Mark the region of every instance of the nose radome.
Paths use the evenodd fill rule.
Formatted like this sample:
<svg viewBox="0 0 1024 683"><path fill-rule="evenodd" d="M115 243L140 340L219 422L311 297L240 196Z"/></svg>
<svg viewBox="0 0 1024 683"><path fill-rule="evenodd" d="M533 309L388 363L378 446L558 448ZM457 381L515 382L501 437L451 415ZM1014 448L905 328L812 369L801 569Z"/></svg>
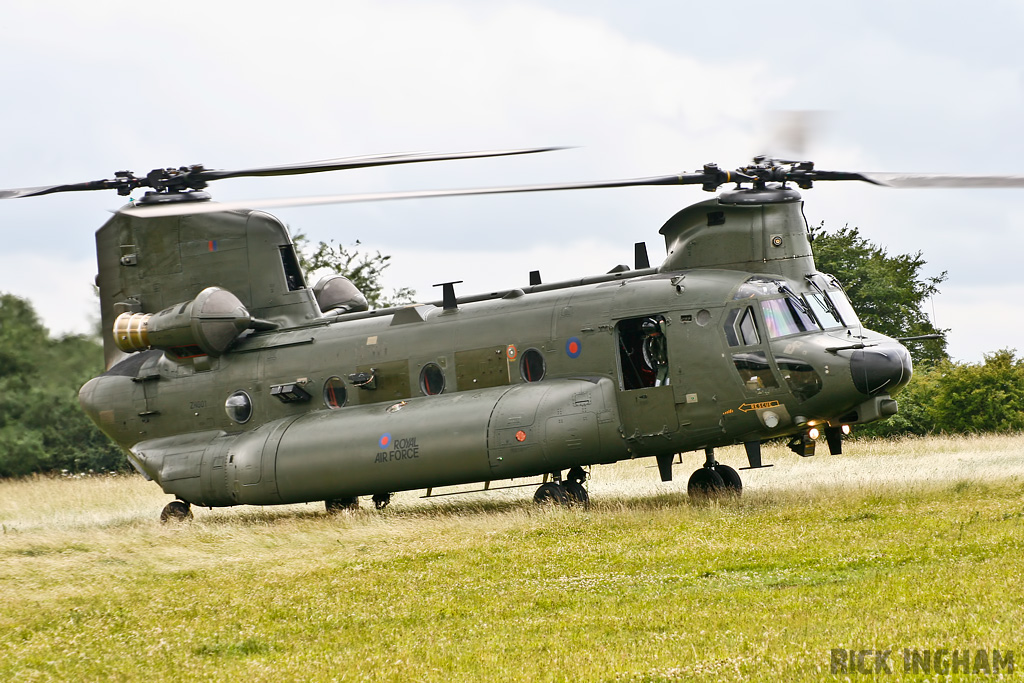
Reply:
<svg viewBox="0 0 1024 683"><path fill-rule="evenodd" d="M892 393L908 383L912 375L912 361L908 350L899 343L889 343L887 344L854 351L850 363L852 377L855 387L861 392L867 395L875 395L881 393Z"/></svg>

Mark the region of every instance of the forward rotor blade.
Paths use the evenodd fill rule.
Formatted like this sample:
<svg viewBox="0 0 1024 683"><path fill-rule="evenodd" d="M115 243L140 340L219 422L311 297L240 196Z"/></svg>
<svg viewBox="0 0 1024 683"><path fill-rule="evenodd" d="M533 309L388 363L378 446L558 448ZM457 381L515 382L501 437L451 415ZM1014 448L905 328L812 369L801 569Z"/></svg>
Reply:
<svg viewBox="0 0 1024 683"><path fill-rule="evenodd" d="M502 194L659 185L683 185L702 184L708 182L708 176L703 173L696 173L621 180L486 188L337 195L311 197L228 202L182 202L171 204L124 207L117 212L140 217L151 217L198 214L247 209L261 209L408 199L495 194Z"/></svg>
<svg viewBox="0 0 1024 683"><path fill-rule="evenodd" d="M483 151L452 153L413 153L374 155L340 158L295 164L229 171L205 170L198 172L197 176L205 180L215 180L239 177L272 176L302 174L348 169L422 162L492 157L520 155L562 150L567 147L543 147L511 150Z"/></svg>
<svg viewBox="0 0 1024 683"><path fill-rule="evenodd" d="M859 173L860 179L879 185L894 188L1019 188L1024 187L1024 176L1018 175L964 175L942 174L878 173Z"/></svg>

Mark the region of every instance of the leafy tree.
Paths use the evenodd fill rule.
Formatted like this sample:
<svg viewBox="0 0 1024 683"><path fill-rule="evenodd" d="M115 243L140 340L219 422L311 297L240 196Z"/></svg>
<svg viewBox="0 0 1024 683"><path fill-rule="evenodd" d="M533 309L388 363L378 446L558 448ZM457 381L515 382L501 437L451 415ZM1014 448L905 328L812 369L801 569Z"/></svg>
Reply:
<svg viewBox="0 0 1024 683"><path fill-rule="evenodd" d="M28 301L9 294L0 295L0 477L20 476L38 472L66 470L71 472L124 470L128 465L122 454L95 426L80 408L77 398L79 386L103 370L103 354L101 345L93 339L77 334L52 340Z"/></svg>
<svg viewBox="0 0 1024 683"><path fill-rule="evenodd" d="M1024 360L1016 358L1015 351L1004 349L984 356L984 363L963 363L942 361L932 367L926 366L915 370L912 380L896 397L899 403L899 413L891 418L859 428L857 434L865 436L895 436L904 434L1010 432L1024 430Z"/></svg>
<svg viewBox="0 0 1024 683"><path fill-rule="evenodd" d="M946 271L935 277L922 276L921 270L926 264L921 253L893 255L861 236L858 229L845 227L830 233L822 225L811 230L812 246L815 262L819 271L833 275L842 283L862 323L867 327L893 337L906 337L945 332L933 326L924 310L926 301L939 292L938 286L947 279ZM948 359L945 338L905 342L916 363L933 365Z"/></svg>
<svg viewBox="0 0 1024 683"><path fill-rule="evenodd" d="M304 234L298 233L294 238L301 267L310 279L316 274L338 274L347 277L365 296L371 309L412 303L415 291L405 287L386 293L382 280L384 270L390 266L391 255L383 255L378 251L371 254L359 250L361 243L358 239L350 248L337 244L333 240L329 243L321 241L314 249Z"/></svg>

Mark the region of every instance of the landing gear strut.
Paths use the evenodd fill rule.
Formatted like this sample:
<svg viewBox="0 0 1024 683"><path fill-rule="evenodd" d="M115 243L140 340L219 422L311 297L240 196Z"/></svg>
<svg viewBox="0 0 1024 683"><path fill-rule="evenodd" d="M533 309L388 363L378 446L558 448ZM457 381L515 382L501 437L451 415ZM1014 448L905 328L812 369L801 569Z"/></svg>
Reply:
<svg viewBox="0 0 1024 683"><path fill-rule="evenodd" d="M172 522L179 523L191 520L193 519L193 514L189 503L181 500L175 500L164 507L160 515L160 522L165 523Z"/></svg>
<svg viewBox="0 0 1024 683"><path fill-rule="evenodd" d="M706 461L702 468L695 471L691 476L688 482L688 495L693 499L706 499L716 497L726 493L739 496L742 490L742 481L737 471L731 467L717 462L712 448L705 449Z"/></svg>
<svg viewBox="0 0 1024 683"><path fill-rule="evenodd" d="M577 506L585 509L589 507L589 495L586 489L583 485L587 477L586 473L581 467L577 466L569 470L567 476L567 480L562 484L568 497L570 506Z"/></svg>

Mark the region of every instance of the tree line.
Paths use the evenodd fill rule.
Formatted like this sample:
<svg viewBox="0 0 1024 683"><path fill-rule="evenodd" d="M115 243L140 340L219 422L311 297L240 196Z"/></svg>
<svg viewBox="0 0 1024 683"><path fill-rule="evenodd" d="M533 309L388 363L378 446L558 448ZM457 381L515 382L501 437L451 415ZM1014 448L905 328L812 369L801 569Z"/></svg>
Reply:
<svg viewBox="0 0 1024 683"><path fill-rule="evenodd" d="M102 343L88 334L52 338L27 300L4 293L0 297L0 478L48 472L73 474L130 470L124 455L93 424L79 407L77 395L82 384L103 371ZM949 360L944 339L907 342L916 363L912 382L897 395L899 413L890 419L857 428L859 435L885 437L939 433L1014 432L1024 430L1024 359L1017 358L1015 350L1003 349L985 355L983 363L965 363ZM921 253L892 255L864 238L855 227L830 232L819 226L812 230L814 255L818 269L839 278L866 327L896 338L939 333L925 313L926 303L945 279L945 273L928 278L921 273L926 264ZM385 293L380 278L391 257L361 252L358 244L348 247L321 242L315 248L299 235L301 262L306 272L327 271L348 275L367 296L372 306L409 302L414 293L406 289Z"/></svg>

